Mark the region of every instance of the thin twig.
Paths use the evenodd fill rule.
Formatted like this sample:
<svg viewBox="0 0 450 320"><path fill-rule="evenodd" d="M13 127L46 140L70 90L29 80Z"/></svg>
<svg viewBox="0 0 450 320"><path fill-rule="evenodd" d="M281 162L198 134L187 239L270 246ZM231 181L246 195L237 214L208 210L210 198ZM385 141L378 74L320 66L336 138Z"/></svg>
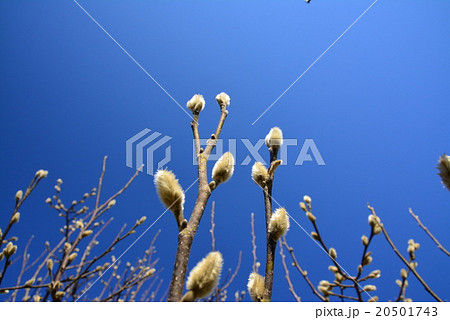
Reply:
<svg viewBox="0 0 450 320"><path fill-rule="evenodd" d="M290 274L288 268L286 264L286 257L283 251L283 246L281 242L280 249L280 255L282 260L282 264L285 271L285 277L287 281L289 286L289 290L292 294L298 303L302 301L295 291L294 287L290 278Z"/></svg>
<svg viewBox="0 0 450 320"><path fill-rule="evenodd" d="M318 298L324 302L328 301L318 292L313 284L307 275L307 272L302 269L295 255L294 256L293 248L289 246L285 237L283 237L281 241L281 245L284 245L290 254L291 257L294 263L294 266L299 272L305 280L313 292Z"/></svg>
<svg viewBox="0 0 450 320"><path fill-rule="evenodd" d="M211 240L212 250L214 253L215 249L215 240L214 233L215 225L214 221L215 211L215 201L212 202L211 215L211 230L210 228Z"/></svg>
<svg viewBox="0 0 450 320"><path fill-rule="evenodd" d="M258 272L257 259L256 248L257 250L256 241L255 231L254 218L254 213L251 213L251 230L252 242L251 240L252 246L253 264L253 272Z"/></svg>
<svg viewBox="0 0 450 320"><path fill-rule="evenodd" d="M381 229L386 239L393 250L396 254L408 268L415 276L424 287L426 291L432 295L437 301L442 302L443 300L438 296L434 292L422 278L417 272L415 269L410 266L408 262L402 255L392 241L387 232L383 224L377 222ZM377 216L375 211L374 208L369 205L368 206L369 210L371 211L374 216Z"/></svg>
<svg viewBox="0 0 450 320"><path fill-rule="evenodd" d="M450 253L437 239L429 230L420 220L418 215L415 215L411 208L410 207L409 212L419 225L427 234L435 243L438 247L441 250L448 256L450 256Z"/></svg>

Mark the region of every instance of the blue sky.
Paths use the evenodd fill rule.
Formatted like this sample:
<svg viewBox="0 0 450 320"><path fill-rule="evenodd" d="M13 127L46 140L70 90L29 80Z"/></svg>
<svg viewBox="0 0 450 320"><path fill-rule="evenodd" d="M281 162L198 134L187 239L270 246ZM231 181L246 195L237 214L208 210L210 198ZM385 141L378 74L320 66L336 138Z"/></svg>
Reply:
<svg viewBox="0 0 450 320"><path fill-rule="evenodd" d="M407 210L411 206L444 245L450 243L449 226L450 193L442 187L435 167L439 155L450 152L450 139L448 134L450 66L449 61L450 5L448 1L380 1L346 34L258 121L252 125L264 110L325 51L373 1L342 0L338 1L312 0L309 5L301 1L78 1L173 97L183 107L193 94L202 93L208 103L200 117L200 135L207 139L216 126L220 111L213 97L224 90L231 96L229 114L221 137L225 139L248 139L254 144L274 126L279 126L287 139L313 139L327 165L319 166L314 162L293 166L302 145L289 147L288 165L278 168L273 196L308 232L313 229L297 204L306 193L312 197L314 212L327 243L337 249L340 263L351 272L355 271L362 251L360 236L369 233L367 201L375 207L396 244L405 252L408 239L413 238L422 245L418 252L419 272L443 299L449 299L448 258L440 252L409 215ZM37 169L49 170L49 176L22 209L21 223L12 230L19 238L19 251L33 233L32 254L39 254L44 240L56 241L61 222L43 201L51 195L56 178L63 178L63 199L69 202L96 186L103 156L109 155L105 193L115 192L135 171L125 165L125 141L146 127L171 137L172 161L167 165L177 176L185 189L196 180L196 170L192 163L192 140L189 117L72 1L1 1L0 6L0 161L1 165L0 224L4 225L14 204L15 191L25 188ZM235 267L239 251L244 252L241 269L229 292L230 297L238 290L245 290L252 263L250 228L250 213L255 212L259 261L264 262L264 224L262 191L250 179L251 166L237 165L232 179L214 191L194 244L188 269L209 252L209 214L211 201L216 201L216 244L225 261L224 271ZM112 238L123 223L131 224L144 214L148 217L144 230L165 210L157 197L151 176L142 173L109 214L115 218L110 234L103 236ZM143 252L157 230L163 230L156 243L164 286L168 285L176 249L177 231L172 215L168 212L122 258L132 261ZM315 285L322 279L332 280L327 257L299 227L293 223L287 237ZM380 288L376 294L384 301L395 298L398 290L395 284L402 265L380 235L374 240L372 269L382 269L382 277L372 282ZM273 300L292 301L278 255ZM412 278L406 295L416 300L432 300L417 281ZM297 293L306 301L316 301L302 278L292 273ZM195 187L186 193L186 212L193 208L196 193ZM240 164L248 154L239 141L236 157ZM140 235L117 247L116 257ZM263 146L260 153L268 158Z"/></svg>

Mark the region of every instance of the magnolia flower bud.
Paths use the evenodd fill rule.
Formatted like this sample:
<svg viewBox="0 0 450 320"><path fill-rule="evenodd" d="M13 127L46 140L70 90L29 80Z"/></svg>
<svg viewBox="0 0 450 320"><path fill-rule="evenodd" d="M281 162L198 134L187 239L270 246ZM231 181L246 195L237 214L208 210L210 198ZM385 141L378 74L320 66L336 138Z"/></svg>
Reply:
<svg viewBox="0 0 450 320"><path fill-rule="evenodd" d="M203 109L205 105L205 101L202 95L198 94L195 94L187 103L187 107L190 111L194 113L198 113L203 110Z"/></svg>
<svg viewBox="0 0 450 320"><path fill-rule="evenodd" d="M57 291L55 294L55 298L58 300L62 299L64 297L65 293L64 291Z"/></svg>
<svg viewBox="0 0 450 320"><path fill-rule="evenodd" d="M437 167L439 171L439 176L441 177L441 181L444 186L449 190L450 190L450 157L444 154L439 158L438 166Z"/></svg>
<svg viewBox="0 0 450 320"><path fill-rule="evenodd" d="M225 182L233 175L235 162L233 155L229 152L225 152L217 161L214 166L212 172L212 179L213 179L215 183L215 187L221 183Z"/></svg>
<svg viewBox="0 0 450 320"><path fill-rule="evenodd" d="M316 218L311 212L307 211L306 214L307 217L313 224L316 220Z"/></svg>
<svg viewBox="0 0 450 320"><path fill-rule="evenodd" d="M53 263L52 259L48 259L46 265L49 272L52 272L53 267Z"/></svg>
<svg viewBox="0 0 450 320"><path fill-rule="evenodd" d="M7 246L4 248L3 253L4 255L7 259L15 253L17 249L17 246L12 244L12 242L8 242Z"/></svg>
<svg viewBox="0 0 450 320"><path fill-rule="evenodd" d="M28 287L34 284L35 280L35 278L31 278L31 279L25 282L24 286L27 287Z"/></svg>
<svg viewBox="0 0 450 320"><path fill-rule="evenodd" d="M146 220L147 219L146 216L142 216L137 222L136 224L139 225L143 224Z"/></svg>
<svg viewBox="0 0 450 320"><path fill-rule="evenodd" d="M303 198L304 202L308 203L306 204L311 204L311 197L310 197L307 195L306 194Z"/></svg>
<svg viewBox="0 0 450 320"><path fill-rule="evenodd" d="M334 265L330 265L328 268L331 272L336 273L338 273L339 269L335 266Z"/></svg>
<svg viewBox="0 0 450 320"><path fill-rule="evenodd" d="M329 250L329 254L331 258L335 260L337 257L337 253L335 249L334 248L330 248Z"/></svg>
<svg viewBox="0 0 450 320"><path fill-rule="evenodd" d="M48 171L44 170L40 169L42 170L38 170L35 175L35 176L37 179L41 179L47 177L48 173Z"/></svg>
<svg viewBox="0 0 450 320"><path fill-rule="evenodd" d="M315 232L311 232L311 236L314 240L318 241L320 240L320 236Z"/></svg>
<svg viewBox="0 0 450 320"><path fill-rule="evenodd" d="M110 201L107 206L107 209L109 209L115 205L116 204L116 200L114 199Z"/></svg>
<svg viewBox="0 0 450 320"><path fill-rule="evenodd" d="M380 221L379 217L376 216L372 214L370 216L369 214L368 220L369 224L372 228L380 223Z"/></svg>
<svg viewBox="0 0 450 320"><path fill-rule="evenodd" d="M277 127L273 127L269 132L266 137L265 139L265 143L268 148L278 149L283 143L283 138L281 129Z"/></svg>
<svg viewBox="0 0 450 320"><path fill-rule="evenodd" d="M84 238L92 234L93 232L93 230L85 230L82 234L82 238Z"/></svg>
<svg viewBox="0 0 450 320"><path fill-rule="evenodd" d="M19 222L20 218L20 213L18 212L16 212L12 217L10 221L12 223L10 224L15 224L15 223Z"/></svg>
<svg viewBox="0 0 450 320"><path fill-rule="evenodd" d="M404 279L406 279L408 275L406 270L402 268L401 271L401 277Z"/></svg>
<svg viewBox="0 0 450 320"><path fill-rule="evenodd" d="M373 279L375 278L379 278L381 275L381 270L377 269L377 270L372 271L369 275L368 277Z"/></svg>
<svg viewBox="0 0 450 320"><path fill-rule="evenodd" d="M260 162L255 162L255 163L252 168L252 177L253 181L259 185L259 186L264 187L265 184L269 178L269 175L267 170L265 166Z"/></svg>
<svg viewBox="0 0 450 320"><path fill-rule="evenodd" d="M16 202L20 201L21 200L23 195L23 191L22 190L18 190L16 193L15 198Z"/></svg>
<svg viewBox="0 0 450 320"><path fill-rule="evenodd" d="M73 262L77 256L77 253L73 253L69 256L68 261L69 264Z"/></svg>
<svg viewBox="0 0 450 320"><path fill-rule="evenodd" d="M170 171L166 170L158 170L155 176L154 181L157 191L159 197L162 203L170 210L171 210L175 217L176 218L179 229L184 219L183 213L184 209L185 194L174 174Z"/></svg>
<svg viewBox="0 0 450 320"><path fill-rule="evenodd" d="M307 210L307 208L304 202L300 202L299 204L301 209L306 212Z"/></svg>
<svg viewBox="0 0 450 320"><path fill-rule="evenodd" d="M251 298L254 302L258 302L262 301L264 293L264 284L265 280L264 277L255 272L254 272L250 274L247 286Z"/></svg>
<svg viewBox="0 0 450 320"><path fill-rule="evenodd" d="M191 293L192 300L208 296L217 285L220 275L222 268L223 263L223 259L221 253L217 251L213 251L215 252L211 252L194 267L190 273L186 284L187 288Z"/></svg>
<svg viewBox="0 0 450 320"><path fill-rule="evenodd" d="M220 106L228 107L230 104L230 98L224 91L216 96L216 100Z"/></svg>
<svg viewBox="0 0 450 320"><path fill-rule="evenodd" d="M361 239L363 245L366 246L369 244L369 238L368 240L367 236L363 235Z"/></svg>
<svg viewBox="0 0 450 320"><path fill-rule="evenodd" d="M289 220L287 212L284 208L278 208L272 215L271 219L270 220L268 230L272 237L274 241L276 241L282 237L284 235L285 235L289 228Z"/></svg>
<svg viewBox="0 0 450 320"><path fill-rule="evenodd" d="M364 286L363 290L367 292L374 291L377 289L375 285L367 285L365 286Z"/></svg>

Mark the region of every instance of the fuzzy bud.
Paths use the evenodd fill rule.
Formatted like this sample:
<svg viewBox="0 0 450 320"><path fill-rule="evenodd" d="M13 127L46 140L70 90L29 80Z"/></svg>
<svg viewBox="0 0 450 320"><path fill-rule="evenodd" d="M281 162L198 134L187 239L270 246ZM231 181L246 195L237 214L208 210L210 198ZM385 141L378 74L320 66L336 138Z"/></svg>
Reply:
<svg viewBox="0 0 450 320"><path fill-rule="evenodd" d="M30 280L26 281L24 285L25 287L29 287L33 285L35 281L35 278L31 278Z"/></svg>
<svg viewBox="0 0 450 320"><path fill-rule="evenodd" d="M335 260L337 257L337 253L335 249L334 248L330 248L329 250L329 254L332 259Z"/></svg>
<svg viewBox="0 0 450 320"><path fill-rule="evenodd" d="M143 224L146 220L147 219L146 216L142 216L137 222L136 224L139 225Z"/></svg>
<svg viewBox="0 0 450 320"><path fill-rule="evenodd" d="M381 270L377 269L378 270L373 270L369 275L368 277L373 279L378 278L381 276Z"/></svg>
<svg viewBox="0 0 450 320"><path fill-rule="evenodd" d="M408 275L406 270L402 268L401 271L401 277L404 279L406 279Z"/></svg>
<svg viewBox="0 0 450 320"><path fill-rule="evenodd" d="M217 161L214 166L212 172L212 178L214 181L216 186L227 181L233 174L234 170L235 161L233 155L229 152L225 152Z"/></svg>
<svg viewBox="0 0 450 320"><path fill-rule="evenodd" d="M10 221L12 223L10 224L15 224L15 223L19 222L20 218L20 213L18 212L16 212L12 217Z"/></svg>
<svg viewBox="0 0 450 320"><path fill-rule="evenodd" d="M144 278L150 277L157 271L153 268L148 270L147 270L144 275Z"/></svg>
<svg viewBox="0 0 450 320"><path fill-rule="evenodd" d="M114 199L110 201L107 205L107 209L109 209L115 205L116 204L116 200Z"/></svg>
<svg viewBox="0 0 450 320"><path fill-rule="evenodd" d="M340 272L339 271L339 270L336 266L332 265L331 264L328 268L331 272L336 273Z"/></svg>
<svg viewBox="0 0 450 320"><path fill-rule="evenodd" d="M58 300L62 299L64 297L65 293L64 291L57 291L55 294L55 298Z"/></svg>
<svg viewBox="0 0 450 320"><path fill-rule="evenodd" d="M264 294L264 284L265 280L264 277L255 272L254 272L250 274L247 286L251 298L254 302L258 302L262 301Z"/></svg>
<svg viewBox="0 0 450 320"><path fill-rule="evenodd" d="M69 242L65 242L64 247L64 251L67 251L71 248L71 244Z"/></svg>
<svg viewBox="0 0 450 320"><path fill-rule="evenodd" d="M23 195L23 191L22 190L18 190L16 193L15 198L16 202L20 201L21 200Z"/></svg>
<svg viewBox="0 0 450 320"><path fill-rule="evenodd" d="M49 272L51 273L53 268L53 261L52 259L48 259L46 265Z"/></svg>
<svg viewBox="0 0 450 320"><path fill-rule="evenodd" d="M274 240L276 241L282 237L284 235L285 235L289 228L289 220L287 212L284 208L278 208L272 215L271 219L270 220L268 230Z"/></svg>
<svg viewBox="0 0 450 320"><path fill-rule="evenodd" d="M379 224L380 222L380 221L379 217L376 216L372 214L370 216L369 214L368 220L369 224L372 228Z"/></svg>
<svg viewBox="0 0 450 320"><path fill-rule="evenodd" d="M219 279L223 264L223 259L221 253L217 251L213 251L215 252L211 252L194 267L190 273L186 285L188 290L192 292L194 299L203 298L209 295L212 291L217 285Z"/></svg>
<svg viewBox="0 0 450 320"><path fill-rule="evenodd" d="M316 217L309 211L307 211L306 214L307 218L313 223L315 223L316 219Z"/></svg>
<svg viewBox="0 0 450 320"><path fill-rule="evenodd" d="M224 91L216 96L216 100L220 106L228 107L230 104L230 98Z"/></svg>
<svg viewBox="0 0 450 320"><path fill-rule="evenodd" d="M283 143L283 137L281 129L277 127L273 127L269 132L265 138L265 143L268 148L278 149Z"/></svg>
<svg viewBox="0 0 450 320"><path fill-rule="evenodd" d="M368 265L372 262L371 252L368 252L364 257L362 263L363 266L367 266Z"/></svg>
<svg viewBox="0 0 450 320"><path fill-rule="evenodd" d="M269 175L267 170L265 166L260 162L255 162L255 163L252 168L252 178L255 183L262 187L264 187L265 184L269 178Z"/></svg>
<svg viewBox="0 0 450 320"><path fill-rule="evenodd" d="M48 171L44 170L40 169L42 170L38 170L35 175L36 178L39 179L46 178L48 174Z"/></svg>
<svg viewBox="0 0 450 320"><path fill-rule="evenodd" d="M12 244L12 242L8 242L7 246L4 248L3 253L6 258L8 258L14 254L17 250L17 246Z"/></svg>
<svg viewBox="0 0 450 320"><path fill-rule="evenodd" d="M310 205L312 200L311 197L310 197L307 195L306 194L303 198L304 202L305 202L309 205Z"/></svg>
<svg viewBox="0 0 450 320"><path fill-rule="evenodd" d="M154 181L157 191L159 197L161 201L168 209L172 211L177 221L178 226L180 227L184 219L183 213L184 209L185 194L174 174L170 171L166 170L158 170L155 176Z"/></svg>
<svg viewBox="0 0 450 320"><path fill-rule="evenodd" d="M187 103L187 107L190 111L194 113L198 113L204 109L205 105L205 101L202 95L198 94L195 94Z"/></svg>
<svg viewBox="0 0 450 320"><path fill-rule="evenodd" d="M450 192L450 157L444 154L439 158L439 160L437 168L439 171L439 176L441 177L441 181L444 187L446 187Z"/></svg>
<svg viewBox="0 0 450 320"><path fill-rule="evenodd" d="M369 244L369 240L367 236L363 235L361 238L361 241L364 246L367 246Z"/></svg>
<svg viewBox="0 0 450 320"><path fill-rule="evenodd" d="M378 296L375 296L371 297L371 298L366 301L368 302L378 302L379 299Z"/></svg>
<svg viewBox="0 0 450 320"><path fill-rule="evenodd" d="M301 209L305 212L307 211L307 208L304 202L300 202L299 204Z"/></svg>
<svg viewBox="0 0 450 320"><path fill-rule="evenodd" d="M366 292L376 291L375 290L377 289L375 285L368 285L364 286L363 290Z"/></svg>
<svg viewBox="0 0 450 320"><path fill-rule="evenodd" d="M93 230L85 230L82 234L82 238L84 238L91 235L93 232Z"/></svg>
<svg viewBox="0 0 450 320"><path fill-rule="evenodd" d="M52 202L51 198L48 198L44 201L48 204L50 204Z"/></svg>
<svg viewBox="0 0 450 320"><path fill-rule="evenodd" d="M315 232L311 232L311 236L314 240L318 241L320 240L320 236Z"/></svg>
<svg viewBox="0 0 450 320"><path fill-rule="evenodd" d="M72 253L68 258L68 264L72 263L75 259L77 257L77 253Z"/></svg>

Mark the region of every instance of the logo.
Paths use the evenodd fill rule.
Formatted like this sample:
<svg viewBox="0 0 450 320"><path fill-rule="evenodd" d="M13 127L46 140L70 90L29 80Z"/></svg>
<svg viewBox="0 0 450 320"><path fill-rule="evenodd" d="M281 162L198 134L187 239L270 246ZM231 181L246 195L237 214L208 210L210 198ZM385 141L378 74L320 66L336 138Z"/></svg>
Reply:
<svg viewBox="0 0 450 320"><path fill-rule="evenodd" d="M126 141L126 166L131 168L135 167L141 171L145 159L146 174L153 175L158 170L171 161L171 147L169 144L164 150L164 158L157 162L156 170L154 167L155 161L155 152L161 148L165 144L172 139L172 137L166 136L158 132L146 128L135 135Z"/></svg>

